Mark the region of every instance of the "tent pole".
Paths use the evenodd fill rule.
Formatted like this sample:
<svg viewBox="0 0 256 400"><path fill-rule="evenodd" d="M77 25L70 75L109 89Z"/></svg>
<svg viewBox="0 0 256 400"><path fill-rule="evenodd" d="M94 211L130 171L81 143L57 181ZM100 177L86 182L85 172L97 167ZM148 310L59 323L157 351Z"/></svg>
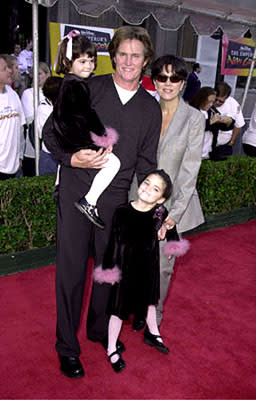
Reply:
<svg viewBox="0 0 256 400"><path fill-rule="evenodd" d="M32 21L33 43L33 89L34 97L33 95L34 105L34 123L35 145L35 166L36 176L40 175L39 174L39 155L40 149L38 132L37 125L37 121L36 112L38 107L39 99L39 69L38 52L39 54L38 45L38 0L32 0Z"/></svg>
<svg viewBox="0 0 256 400"><path fill-rule="evenodd" d="M254 53L252 61L250 67L249 73L247 79L245 88L242 101L241 104L241 109L243 110L245 103L246 99L250 84L253 73L253 71L256 59L256 46L254 49Z"/></svg>

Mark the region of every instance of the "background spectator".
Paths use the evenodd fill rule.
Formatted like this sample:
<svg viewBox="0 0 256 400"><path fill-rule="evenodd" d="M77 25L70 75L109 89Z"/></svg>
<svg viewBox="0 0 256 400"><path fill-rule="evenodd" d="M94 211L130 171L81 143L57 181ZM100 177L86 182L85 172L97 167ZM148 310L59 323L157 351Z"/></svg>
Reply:
<svg viewBox="0 0 256 400"><path fill-rule="evenodd" d="M25 138L25 147L23 163L23 176L35 176L35 152L33 134L34 108L34 88L27 88L23 93L21 99L22 104L26 120L27 128ZM50 75L50 71L48 65L44 62L39 62L39 103L46 98L43 96L42 88L46 80Z"/></svg>
<svg viewBox="0 0 256 400"><path fill-rule="evenodd" d="M218 82L215 87L216 95L215 106L220 114L224 116L228 116L232 118L235 122L233 129L224 132L220 129L217 142L217 154L221 156L227 156L232 155L232 148L242 128L245 124L244 118L239 104L234 98L230 96L231 91L231 87L225 82Z"/></svg>
<svg viewBox="0 0 256 400"><path fill-rule="evenodd" d="M40 103L37 110L37 119L38 133L40 138L42 138L42 130L45 123L47 119L53 110L53 106L57 98L62 78L58 77L48 77L45 82L42 90L45 97ZM50 153L46 146L44 142L42 142L42 148L40 153L39 166L39 175L51 175L57 172L58 163L54 156Z"/></svg>
<svg viewBox="0 0 256 400"><path fill-rule="evenodd" d="M205 117L206 121L204 141L202 151L202 158L207 159L209 158L216 161L224 158L216 154L216 147L219 129L225 130L230 129L233 119L224 115L223 118L214 106L216 98L216 93L214 89L210 87L203 87L196 93L190 101L189 104L202 112Z"/></svg>
<svg viewBox="0 0 256 400"><path fill-rule="evenodd" d="M11 70L8 66L2 54L0 56L0 138L1 136L0 145L0 180L2 180L14 177L21 163L23 156L24 145L23 126L25 123L25 119L20 100L16 92L9 85L11 77Z"/></svg>
<svg viewBox="0 0 256 400"><path fill-rule="evenodd" d="M187 81L186 87L184 92L183 97L185 101L189 101L201 87L201 83L199 79L199 73L201 72L201 68L199 63L195 63L192 68L192 72L189 75Z"/></svg>
<svg viewBox="0 0 256 400"><path fill-rule="evenodd" d="M18 66L21 76L21 81L23 89L24 90L29 87L31 86L32 78L33 59L32 44L32 39L26 39L26 45L25 49L22 50L18 56Z"/></svg>
<svg viewBox="0 0 256 400"><path fill-rule="evenodd" d="M252 157L256 157L256 102L252 113L251 116L249 127L244 133L242 138L243 148L245 154Z"/></svg>
<svg viewBox="0 0 256 400"><path fill-rule="evenodd" d="M16 57L17 59L21 51L21 47L20 44L17 43L15 44L14 45L13 53L11 55Z"/></svg>

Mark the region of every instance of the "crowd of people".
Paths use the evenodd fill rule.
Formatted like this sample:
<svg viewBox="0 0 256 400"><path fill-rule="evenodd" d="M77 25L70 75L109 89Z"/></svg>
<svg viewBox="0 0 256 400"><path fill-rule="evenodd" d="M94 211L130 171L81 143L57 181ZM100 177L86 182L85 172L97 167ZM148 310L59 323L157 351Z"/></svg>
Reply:
<svg viewBox="0 0 256 400"><path fill-rule="evenodd" d="M168 291L176 257L184 255L190 246L182 234L202 224L204 220L196 185L202 159L221 161L232 154L232 147L244 124L240 106L230 94L232 89L224 82L217 83L215 88L202 87L198 77L201 65L195 64L189 78L185 61L174 55L164 55L153 61L154 49L148 32L142 27L124 26L116 30L108 48L114 73L98 76L92 74L97 65L97 47L78 31L71 31L59 44L56 68L57 74L64 74L64 78L52 76L46 62L39 63L39 106L37 112L38 129L42 144L40 155L40 174L56 174L57 235L56 292L57 315L56 346L62 373L70 378L84 377L84 370L80 357L81 350L77 335L82 310L88 258L93 256L95 262L94 279L87 319L87 336L89 340L100 343L106 351L109 362L115 372L120 372L127 366L122 356L126 346L119 339L123 320L128 320L133 315L132 329L137 332L145 327L143 337L144 343L164 354L170 353L160 333L164 310L164 304ZM23 52L16 44L13 55L0 55L0 129L1 133L0 154L0 180L16 177L21 167L23 176L35 176L33 88L29 87L33 65L32 44L29 39ZM243 143L245 153L254 157L256 145L255 134L256 109L254 109L249 129L245 132ZM140 80L150 65L150 80ZM151 87L147 92L143 82Z"/></svg>

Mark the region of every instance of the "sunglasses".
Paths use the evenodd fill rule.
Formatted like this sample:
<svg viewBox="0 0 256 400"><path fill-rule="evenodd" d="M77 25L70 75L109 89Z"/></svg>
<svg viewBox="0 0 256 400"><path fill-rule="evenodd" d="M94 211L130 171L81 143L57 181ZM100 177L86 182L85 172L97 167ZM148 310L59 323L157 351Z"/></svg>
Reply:
<svg viewBox="0 0 256 400"><path fill-rule="evenodd" d="M177 83L183 80L183 78L178 75L174 75L170 76L160 74L158 75L157 75L155 79L159 82L164 83L168 81L168 80L172 83Z"/></svg>

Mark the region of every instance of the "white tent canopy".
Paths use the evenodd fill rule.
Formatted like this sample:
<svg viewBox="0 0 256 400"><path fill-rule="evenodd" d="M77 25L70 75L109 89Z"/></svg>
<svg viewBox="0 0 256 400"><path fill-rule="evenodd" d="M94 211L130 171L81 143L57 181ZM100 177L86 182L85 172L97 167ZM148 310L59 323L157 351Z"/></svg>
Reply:
<svg viewBox="0 0 256 400"><path fill-rule="evenodd" d="M146 0L59 0L59 6L69 3L73 4L78 13L91 17L98 17L105 12L114 9L126 23L139 25L147 18L152 15L157 22L160 28L165 30L176 31L184 24L185 20L189 18L191 24L198 35L205 35L210 36L219 28L231 38L242 37L249 28L253 38L256 40L256 9L255 0ZM24 0L32 4L33 22L33 39L34 61L34 108L37 109L38 103L38 5L49 7L53 7L58 0ZM39 140L35 123L36 167L36 172L38 176L39 145ZM244 104L253 70L256 54L256 50L247 81L243 99ZM233 5L239 3L243 6Z"/></svg>
<svg viewBox="0 0 256 400"><path fill-rule="evenodd" d="M70 0L76 9L78 13L93 17L98 17L105 12L112 8L118 13L125 22L132 24L139 25L148 17L152 15L158 23L161 29L172 30L178 30L183 24L188 17L196 32L200 35L211 35L220 27L229 37L237 37L241 36L250 28L253 35L256 36L256 7L255 0L244 0L240 2L231 0ZM49 7L53 6L58 0L38 0L38 4ZM242 7L235 6L234 3L242 3ZM31 3L34 0L26 0ZM62 0L59 1L61 7Z"/></svg>

